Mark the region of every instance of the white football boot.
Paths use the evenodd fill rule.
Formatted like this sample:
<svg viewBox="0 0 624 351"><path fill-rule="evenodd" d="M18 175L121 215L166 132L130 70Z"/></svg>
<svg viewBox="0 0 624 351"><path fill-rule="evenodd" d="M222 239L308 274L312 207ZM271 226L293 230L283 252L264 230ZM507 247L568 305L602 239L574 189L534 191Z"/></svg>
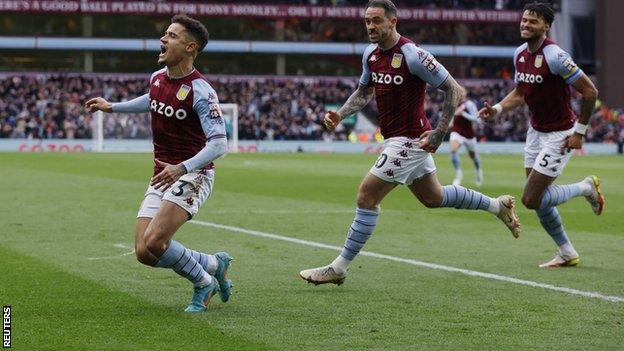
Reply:
<svg viewBox="0 0 624 351"><path fill-rule="evenodd" d="M339 285L343 284L346 277L346 273L341 274L337 273L331 265L326 266L303 270L299 273L300 277L308 282L317 285L330 283L334 284Z"/></svg>
<svg viewBox="0 0 624 351"><path fill-rule="evenodd" d="M554 258L549 261L539 265L540 268L555 268L560 267L575 266L579 263L580 259L578 255L575 257L571 257L564 255L561 251L557 251Z"/></svg>
<svg viewBox="0 0 624 351"><path fill-rule="evenodd" d="M482 169L479 169L476 174L476 179L475 183L477 187L481 187L483 184L483 173Z"/></svg>
<svg viewBox="0 0 624 351"><path fill-rule="evenodd" d="M501 195L495 200L499 201L500 207L499 213L497 215L498 218L502 220L511 232L511 233L515 238L519 237L521 229L519 219L515 211L515 201L513 196L509 195Z"/></svg>
<svg viewBox="0 0 624 351"><path fill-rule="evenodd" d="M605 206L605 198L601 190L600 185L600 180L596 175L592 175L585 178L584 181L590 183L592 188L591 194L585 196L586 199L591 206L593 211L596 215L600 215L602 213Z"/></svg>

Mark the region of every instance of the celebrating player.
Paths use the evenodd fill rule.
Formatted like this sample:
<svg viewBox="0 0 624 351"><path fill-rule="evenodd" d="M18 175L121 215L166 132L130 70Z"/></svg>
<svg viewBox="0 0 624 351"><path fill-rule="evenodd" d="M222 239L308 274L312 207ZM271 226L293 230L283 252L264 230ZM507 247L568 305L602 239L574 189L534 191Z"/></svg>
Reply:
<svg viewBox="0 0 624 351"><path fill-rule="evenodd" d="M301 271L300 275L303 279L316 284L332 283L340 284L344 282L348 266L371 236L376 225L382 199L399 184L407 185L416 198L427 207L454 207L460 209L478 209L488 211L496 215L504 222L515 237L519 235L520 225L515 213L513 196L505 195L495 199L460 186L441 186L436 177L436 168L431 154L439 147L458 106L465 96L465 92L447 71L432 55L396 32L397 10L391 0L370 0L366 6L365 22L371 44L363 54L363 69L358 88L338 111L327 111L324 122L327 128L333 130L343 118L363 108L375 96L379 111L380 130L386 140L383 151L359 186L355 218L348 231L347 238L341 253L330 265ZM424 111L425 89L427 83L446 92L443 109L436 129L432 130Z"/></svg>
<svg viewBox="0 0 624 351"><path fill-rule="evenodd" d="M468 99L456 109L451 126L450 141L450 146L451 160L455 170L455 176L452 185L460 185L463 178L463 173L461 169L459 157L457 153L458 149L463 145L468 151L470 157L473 161L476 171L476 185L481 187L483 180L483 173L481 166L480 158L475 147L477 143L472 122L479 122L477 105L472 100Z"/></svg>
<svg viewBox="0 0 624 351"><path fill-rule="evenodd" d="M560 175L571 157L571 149L582 149L583 139L598 93L593 83L573 61L570 56L546 36L554 19L554 12L548 3L530 3L525 6L520 25L520 35L527 42L517 48L514 55L515 77L516 87L501 101L493 106L486 105L479 113L481 118L488 119L526 103L531 111L531 124L527 133L524 162L527 179L522 197L522 203L529 209L535 210L543 227L555 242L559 249L551 261L541 264L540 267L576 266L579 261L579 255L569 240L556 207L574 197L583 196L587 199L596 215L601 215L606 201L600 189L600 182L597 176L588 176L582 182L566 185L554 185L553 181ZM572 85L582 96L581 112L578 120L570 105L570 90L568 85Z"/></svg>
<svg viewBox="0 0 624 351"><path fill-rule="evenodd" d="M226 275L232 259L225 251L210 255L188 249L172 238L176 231L188 220L198 212L199 208L212 192L214 179L213 161L224 154L227 148L225 128L216 92L193 66L194 60L208 43L208 31L200 22L185 15L175 15L161 40L161 47L158 62L166 67L151 75L149 93L127 102L111 103L100 97L94 98L86 102L86 109L91 112L99 110L106 112L127 113L150 112L153 137L155 163L153 175L138 213L135 236L135 248L138 261L148 266L170 268L194 284L194 292L192 300L185 312L204 312L210 300L217 292L225 303L231 294L231 282Z"/></svg>

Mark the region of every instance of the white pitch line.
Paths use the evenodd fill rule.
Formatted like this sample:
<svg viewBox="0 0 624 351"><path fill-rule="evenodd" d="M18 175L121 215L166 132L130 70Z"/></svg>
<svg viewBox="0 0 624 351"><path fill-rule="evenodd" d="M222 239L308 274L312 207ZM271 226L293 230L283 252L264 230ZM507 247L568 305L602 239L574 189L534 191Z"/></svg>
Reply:
<svg viewBox="0 0 624 351"><path fill-rule="evenodd" d="M458 268L449 266L382 254L366 251L361 251L358 255L371 257L409 264L433 269L440 270L500 281L561 292L573 295L599 299L612 302L624 302L624 297L603 295L597 292L590 292L538 282L494 274ZM214 223L195 220L188 221L194 224L247 234L254 236L289 242L307 246L329 249L336 251L341 251L342 247L331 245L274 234Z"/></svg>
<svg viewBox="0 0 624 351"><path fill-rule="evenodd" d="M121 243L118 243L113 245L114 247L122 249L127 249L132 251L130 251L119 255L100 257L89 257L86 259L91 260L98 260L113 259L122 257L134 254L135 250L131 247L125 244Z"/></svg>
<svg viewBox="0 0 624 351"><path fill-rule="evenodd" d="M212 214L302 214L300 213L309 214L350 214L354 213L354 210L215 210L209 212Z"/></svg>

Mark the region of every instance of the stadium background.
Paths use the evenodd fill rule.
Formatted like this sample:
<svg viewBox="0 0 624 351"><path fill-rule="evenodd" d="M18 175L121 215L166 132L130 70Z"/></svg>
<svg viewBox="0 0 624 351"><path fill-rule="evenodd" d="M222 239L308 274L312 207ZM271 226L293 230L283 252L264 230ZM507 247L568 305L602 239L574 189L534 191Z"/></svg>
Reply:
<svg viewBox="0 0 624 351"><path fill-rule="evenodd" d="M537 268L555 249L550 237L545 234L533 211L517 206L524 233L515 241L501 224L485 213L423 208L406 189L398 189L384 200L381 220L363 255L352 265L347 282L339 287L306 285L296 273L335 258L351 220L358 183L374 161L381 145L375 141L376 111L373 103L335 133L327 133L320 123L325 109L342 104L354 88L360 71L360 51L367 45L362 17L363 1L247 1L177 2L155 1L0 1L0 151L0 175L0 302L13 307L13 350L143 350L150 349L289 350L622 350L624 343L624 209L623 157L616 152L624 139L624 89L620 66L624 59L619 22L624 14L624 1L555 0L557 12L552 36L598 84L601 102L594 111L585 155L573 158L558 182L571 184L594 172L601 177L608 204L603 216L595 217L582 198L559 206L567 231L582 257L577 268L545 271ZM101 95L113 101L127 100L146 92L148 75L157 69L158 38L175 12L187 12L200 18L210 31L211 41L197 62L224 102L238 104L241 150L320 151L316 153L233 153L218 159L216 189L197 216L176 234L176 240L206 253L226 249L236 257L231 276L235 281L235 295L226 305L215 301L206 314L188 317L182 311L190 296L189 284L168 271L144 268L135 260L133 250L134 217L154 165L151 153L93 153L94 118L81 108L86 98ZM511 54L520 43L518 31L520 0L397 1L401 12L398 30L430 50L465 85L479 105L499 99L511 89ZM515 155L482 155L485 177L483 193L521 195L524 179L521 154L528 111L520 108L496 123L479 126L480 149ZM105 152L121 144L129 151L150 151L149 115L104 115ZM454 174L445 144L435 156L440 182L449 185ZM442 96L435 91L427 95L427 114L435 124ZM463 154L466 186L473 186L472 166Z"/></svg>
<svg viewBox="0 0 624 351"><path fill-rule="evenodd" d="M100 95L112 101L128 100L147 91L147 75L158 68L155 61L159 38L173 13L186 11L201 18L211 32L211 41L197 62L197 68L209 77L222 102L239 105L239 139L244 140L343 140L374 142L379 140L376 130L376 109L373 103L359 114L349 119L334 133L328 133L321 124L325 109L342 104L353 90L361 69L360 56L366 42L360 1L251 1L247 6L234 1L204 3L200 2L24 1L0 1L0 8L0 138L37 140L60 139L91 139L94 134L93 118L82 110L81 105L87 98ZM519 45L518 22L524 1L516 0L473 1L468 0L398 2L401 12L398 30L431 51L467 89L478 105L500 100L513 86L512 52ZM622 9L620 4L606 1L566 0L552 3L558 12L550 34L596 82L601 94L587 138L589 142L616 144L624 142L624 105L617 65L622 49L616 43L614 13ZM498 123L478 125L479 141L523 141L527 126L528 112L526 108L506 113ZM109 139L144 139L150 137L149 116L145 115L105 115L103 135ZM443 96L439 91L427 95L426 114L435 124ZM13 141L8 148L34 149ZM597 13L605 18L597 21Z"/></svg>

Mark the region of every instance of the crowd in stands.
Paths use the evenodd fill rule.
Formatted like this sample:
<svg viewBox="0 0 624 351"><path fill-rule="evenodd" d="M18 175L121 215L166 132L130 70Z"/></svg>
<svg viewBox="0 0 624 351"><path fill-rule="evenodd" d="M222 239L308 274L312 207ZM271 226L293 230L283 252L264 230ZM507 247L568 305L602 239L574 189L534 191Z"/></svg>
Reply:
<svg viewBox="0 0 624 351"><path fill-rule="evenodd" d="M402 7L419 8L447 8L470 9L496 9L500 10L507 9L521 9L527 0L439 0L435 1L427 0L394 0L395 5L400 8ZM253 4L278 4L301 5L338 6L361 6L364 2L360 0L245 0L244 3ZM241 3L241 0L213 0L214 3Z"/></svg>
<svg viewBox="0 0 624 351"><path fill-rule="evenodd" d="M29 74L29 75L0 75L0 138L63 139L92 138L94 118L83 110L83 104L89 97L102 96L111 101L129 100L148 91L148 78L144 75L139 76L117 75L86 75ZM341 127L336 133L330 133L323 128L322 120L326 109L342 104L354 90L357 83L356 78L313 78L216 76L209 78L222 103L236 103L239 109L239 140L347 140L353 126ZM525 107L499 116L496 123L478 124L477 129L478 138L482 141L523 141L526 134L529 111ZM595 110L587 137L588 142L624 142L624 110L614 110L601 105ZM148 113L140 114L105 114L103 128L105 138L149 138L151 133ZM491 103L501 100L513 87L512 81L493 80L475 81L463 81L471 97L480 106L486 101ZM426 113L435 125L442 106L443 93L431 91L427 94ZM364 117L376 122L376 108L373 102L364 112ZM578 100L573 101L573 108L578 111Z"/></svg>
<svg viewBox="0 0 624 351"><path fill-rule="evenodd" d="M513 46L520 45L521 42L518 25L514 24L494 25L490 23L458 23L445 22L432 25L416 21L398 21L397 30L403 35L420 44L459 45L490 45ZM288 41L335 42L368 42L365 26L363 22L326 20L312 20L292 18L285 22L284 40Z"/></svg>

